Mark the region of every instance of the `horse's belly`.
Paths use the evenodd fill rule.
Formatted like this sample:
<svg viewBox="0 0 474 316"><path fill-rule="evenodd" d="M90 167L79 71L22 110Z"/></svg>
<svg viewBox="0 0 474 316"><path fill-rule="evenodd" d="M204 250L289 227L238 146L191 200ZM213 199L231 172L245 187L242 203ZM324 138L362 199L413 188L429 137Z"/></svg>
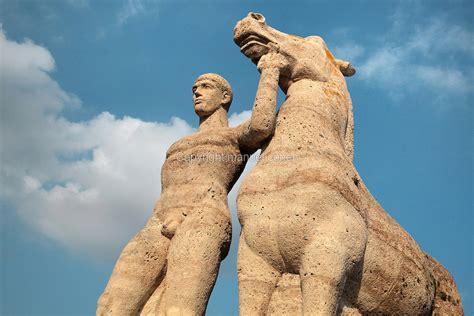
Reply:
<svg viewBox="0 0 474 316"><path fill-rule="evenodd" d="M351 283L355 284L360 283L360 288L356 297L349 299L362 313L380 313L394 315L422 315L430 313L434 295L433 277L429 274L425 268L425 263L415 257L410 257L396 249L384 241L372 232L369 236L364 259L363 268L362 279L358 279L351 278L347 280L349 289L357 288L357 286L351 288ZM349 296L354 296L354 293L348 293Z"/></svg>
<svg viewBox="0 0 474 316"><path fill-rule="evenodd" d="M316 185L324 184L341 194L357 209L363 209L361 198L367 192L361 189L360 184L361 180L352 164L342 159L337 161L320 157L315 160L317 153L300 153L300 155L287 156L292 159L282 160L271 160L277 157L288 157L281 154L271 154L272 159L269 159L268 155L261 159L248 176L244 179L239 190L239 196L250 195L257 193L270 194L288 194L283 192L287 189L297 186L311 188ZM301 203L302 199L297 197L295 204ZM292 196L286 196L287 199ZM296 191L296 195L300 194Z"/></svg>

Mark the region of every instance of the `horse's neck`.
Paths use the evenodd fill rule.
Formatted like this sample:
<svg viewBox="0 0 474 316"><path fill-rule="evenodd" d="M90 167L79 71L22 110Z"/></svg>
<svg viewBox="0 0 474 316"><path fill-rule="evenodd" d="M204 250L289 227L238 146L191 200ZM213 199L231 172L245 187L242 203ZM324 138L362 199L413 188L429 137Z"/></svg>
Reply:
<svg viewBox="0 0 474 316"><path fill-rule="evenodd" d="M288 90L286 99L280 110L278 120L280 128L275 131L276 135L281 134L284 138L285 134L292 134L296 142L307 139L309 143L317 139L317 144L324 145L341 146L348 157L352 160L353 146L353 123L351 102L345 84L341 86L340 83L326 82L318 82L307 80L301 80L292 84Z"/></svg>

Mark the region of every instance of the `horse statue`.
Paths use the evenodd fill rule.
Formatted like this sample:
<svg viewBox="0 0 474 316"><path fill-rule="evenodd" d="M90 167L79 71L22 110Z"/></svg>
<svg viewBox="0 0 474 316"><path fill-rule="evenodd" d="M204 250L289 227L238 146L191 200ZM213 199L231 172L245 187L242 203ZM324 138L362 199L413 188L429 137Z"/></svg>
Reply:
<svg viewBox="0 0 474 316"><path fill-rule="evenodd" d="M411 236L383 210L365 186L353 163L353 123L352 104L344 77L356 73L350 63L335 58L321 37L313 36L303 38L281 32L267 25L262 14L250 13L237 23L234 30L234 40L243 54L257 64L262 56L275 51L288 61L289 66L280 73L279 85L287 97L279 110L273 137L264 145L258 163L242 183L237 197L238 215L242 228L238 253L239 302L241 315L341 315L381 314L388 315L463 315L460 297L452 277L447 270L422 250Z"/></svg>

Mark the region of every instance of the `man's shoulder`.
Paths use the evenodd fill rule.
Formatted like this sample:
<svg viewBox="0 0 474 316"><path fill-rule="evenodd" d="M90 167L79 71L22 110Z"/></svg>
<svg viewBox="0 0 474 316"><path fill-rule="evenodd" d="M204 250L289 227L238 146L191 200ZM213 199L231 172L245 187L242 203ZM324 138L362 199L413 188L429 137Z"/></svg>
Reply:
<svg viewBox="0 0 474 316"><path fill-rule="evenodd" d="M170 148L175 147L173 148L180 147L180 148L187 147L192 147L202 145L208 143L219 144L238 143L239 133L238 127L223 127L215 129L206 131L198 131L192 134L186 136L176 141Z"/></svg>

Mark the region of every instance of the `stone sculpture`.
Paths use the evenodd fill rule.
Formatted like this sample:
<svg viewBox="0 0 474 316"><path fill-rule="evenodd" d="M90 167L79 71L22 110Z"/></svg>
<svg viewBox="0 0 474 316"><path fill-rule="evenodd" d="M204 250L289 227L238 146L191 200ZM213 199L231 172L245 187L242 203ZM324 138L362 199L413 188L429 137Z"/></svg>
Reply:
<svg viewBox="0 0 474 316"><path fill-rule="evenodd" d="M142 230L129 242L120 255L106 288L98 302L97 315L136 315L140 314L163 315L203 315L221 263L228 251L231 237L230 214L227 203L227 195L245 167L248 157L260 147L263 141L273 133L275 123L279 70L286 65L276 56L269 55L259 63L261 76L251 119L235 128L228 128L227 114L232 98L232 89L225 79L215 74L206 74L199 77L193 87L193 98L195 111L200 119L199 131L176 142L168 150L161 174L162 192L151 217Z"/></svg>
<svg viewBox="0 0 474 316"><path fill-rule="evenodd" d="M459 293L449 272L421 250L414 240L384 211L368 191L353 164L353 121L351 101L343 75L351 76L356 72L349 63L334 58L321 37L313 36L303 38L283 33L268 26L261 14L252 13L238 22L234 30L234 40L243 54L257 64L263 56L276 49L290 64L280 72L279 85L286 94L286 98L279 111L274 136L264 146L258 163L243 182L238 195L238 215L242 228L238 256L239 297L241 315L332 315L337 314L432 315L463 315ZM282 161L274 157L292 157Z"/></svg>

